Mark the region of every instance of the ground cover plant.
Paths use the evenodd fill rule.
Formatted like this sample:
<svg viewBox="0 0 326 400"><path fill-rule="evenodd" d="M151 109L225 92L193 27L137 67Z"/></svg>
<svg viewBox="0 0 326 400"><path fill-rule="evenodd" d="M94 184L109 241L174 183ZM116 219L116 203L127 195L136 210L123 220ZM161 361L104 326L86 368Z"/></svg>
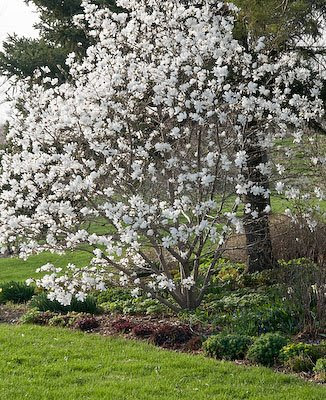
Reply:
<svg viewBox="0 0 326 400"><path fill-rule="evenodd" d="M249 400L323 400L325 393L325 388L302 381L297 378L274 372L265 368L237 366L227 362L219 362L199 356L193 356L160 350L147 344L121 339L92 336L60 329L30 326L16 326L0 325L0 346L1 351L0 366L0 396L14 400L27 399L54 400L60 398L67 400L84 399L100 400L112 399L123 400L134 399L145 400L150 399L167 400L195 398L199 400L210 399L233 400L239 398L245 398Z"/></svg>

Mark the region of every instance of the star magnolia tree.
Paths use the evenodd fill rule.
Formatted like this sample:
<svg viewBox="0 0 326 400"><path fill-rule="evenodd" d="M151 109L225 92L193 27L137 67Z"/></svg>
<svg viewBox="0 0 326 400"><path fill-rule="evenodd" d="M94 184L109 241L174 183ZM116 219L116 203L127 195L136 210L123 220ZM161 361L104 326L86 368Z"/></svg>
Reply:
<svg viewBox="0 0 326 400"><path fill-rule="evenodd" d="M17 106L11 121L8 137L11 149L2 156L0 240L5 250L8 245L17 249L22 257L46 250L57 252L84 247L93 252L94 257L89 267L80 269L70 264L64 272L46 264L41 270L50 272L35 283L48 291L48 297L69 305L73 296L82 301L91 290L104 290L108 285L118 283L132 288L132 294L147 293L173 309L192 309L199 305L209 285L218 260L224 250L227 237L232 231L242 232L242 222L237 213L243 195L247 193L269 197L269 189L248 180L246 142L253 136L265 150L272 148L275 141L292 134L295 139L303 137L305 122L322 117L322 105L319 96L321 84L316 70L293 54L273 60L264 51L263 39L251 44L250 54L232 37L237 10L233 5L206 1L188 1L186 7L181 1L139 0L121 0L116 3L128 12L116 14L84 2L84 14L76 17L76 24L88 26L96 44L88 49L86 58L80 62L71 54L67 60L74 82L58 85L57 80L45 79L46 87L25 82L20 85ZM87 224L93 221L100 221L106 231L100 234L92 233ZM270 161L257 166L261 173L269 177L272 167ZM201 263L208 254L211 261L207 268L202 268ZM246 204L246 212L258 217L257 211Z"/></svg>

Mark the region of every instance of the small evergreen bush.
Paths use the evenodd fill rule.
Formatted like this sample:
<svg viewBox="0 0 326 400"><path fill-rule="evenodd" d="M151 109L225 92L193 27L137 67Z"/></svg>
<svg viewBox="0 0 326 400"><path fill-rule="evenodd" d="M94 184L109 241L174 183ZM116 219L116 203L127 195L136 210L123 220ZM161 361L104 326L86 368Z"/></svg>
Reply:
<svg viewBox="0 0 326 400"><path fill-rule="evenodd" d="M214 357L220 359L225 359L229 360L242 359L244 358L249 347L253 342L251 338L245 335L231 334L226 335L224 334L220 334L209 337L204 343L204 347L205 353L209 356Z"/></svg>
<svg viewBox="0 0 326 400"><path fill-rule="evenodd" d="M287 344L287 339L278 333L268 333L262 335L256 339L254 343L250 347L247 354L247 358L252 362L261 364L267 366L271 366L275 364L279 357L280 352L283 347Z"/></svg>

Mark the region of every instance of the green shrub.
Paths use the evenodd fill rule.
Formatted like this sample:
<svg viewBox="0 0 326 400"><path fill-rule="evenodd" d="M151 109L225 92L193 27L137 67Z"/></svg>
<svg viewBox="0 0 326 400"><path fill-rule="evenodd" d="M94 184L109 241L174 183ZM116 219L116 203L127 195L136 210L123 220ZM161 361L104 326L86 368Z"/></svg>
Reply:
<svg viewBox="0 0 326 400"><path fill-rule="evenodd" d="M53 301L48 298L46 293L42 293L33 297L31 301L31 307L35 308L40 311L48 311L64 313L68 312L73 311L80 313L84 313L95 314L99 313L99 309L97 305L97 302L95 298L91 296L87 296L87 298L82 302L77 300L73 298L69 306L64 306L57 301Z"/></svg>
<svg viewBox="0 0 326 400"><path fill-rule="evenodd" d="M262 335L258 338L255 341L249 349L247 355L248 360L257 363L267 366L271 366L275 364L279 357L280 351L287 343L287 339L278 333L268 333Z"/></svg>
<svg viewBox="0 0 326 400"><path fill-rule="evenodd" d="M298 355L293 356L287 360L284 364L289 369L294 372L307 372L312 371L314 367L314 363L311 358L308 355L302 354Z"/></svg>
<svg viewBox="0 0 326 400"><path fill-rule="evenodd" d="M225 334L220 334L209 337L204 343L204 347L205 353L209 356L221 359L233 360L238 359L242 359L244 358L249 347L252 343L252 339L248 336L232 334L224 335Z"/></svg>
<svg viewBox="0 0 326 400"><path fill-rule="evenodd" d="M12 302L15 303L24 303L30 300L33 296L35 291L34 287L26 285L28 284L21 282L10 281L10 282L4 283L0 285L0 303Z"/></svg>
<svg viewBox="0 0 326 400"><path fill-rule="evenodd" d="M314 368L314 372L316 372L317 376L320 380L326 381L326 358L321 358L319 359L318 359Z"/></svg>
<svg viewBox="0 0 326 400"><path fill-rule="evenodd" d="M280 360L285 362L296 356L304 356L308 357L312 360L313 364L317 359L322 357L326 355L326 346L324 343L318 344L308 344L300 342L301 343L291 343L283 347L280 352Z"/></svg>

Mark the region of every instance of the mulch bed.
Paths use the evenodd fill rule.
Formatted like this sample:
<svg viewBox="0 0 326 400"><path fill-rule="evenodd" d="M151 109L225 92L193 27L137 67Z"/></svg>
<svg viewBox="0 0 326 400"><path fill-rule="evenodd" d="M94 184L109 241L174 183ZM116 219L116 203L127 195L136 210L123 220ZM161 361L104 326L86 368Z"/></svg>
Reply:
<svg viewBox="0 0 326 400"><path fill-rule="evenodd" d="M28 309L26 305L1 305L0 303L0 323L4 323L13 324L18 323L21 317L26 313Z"/></svg>
<svg viewBox="0 0 326 400"><path fill-rule="evenodd" d="M129 339L146 340L151 341L150 334L142 336L136 336L132 327L148 327L152 333L158 331L163 327L185 327L191 334L189 340L181 341L181 343L163 343L158 346L171 350L186 352L190 352L194 354L204 353L201 346L201 338L210 336L215 333L209 326L204 328L200 325L186 325L175 317L167 316L146 315L128 316L102 315L93 317L97 320L98 324L96 328L87 330L84 332L107 336L122 336ZM26 305L0 305L0 323L16 324L20 323L20 318L26 313L28 309ZM317 381L312 372L292 373L282 367L274 367L273 369L278 372L294 375L308 381L320 384L325 384L325 382ZM248 366L252 365L247 360L237 360L233 362L238 365ZM122 325L128 328L125 331L117 330L117 326L121 328Z"/></svg>

